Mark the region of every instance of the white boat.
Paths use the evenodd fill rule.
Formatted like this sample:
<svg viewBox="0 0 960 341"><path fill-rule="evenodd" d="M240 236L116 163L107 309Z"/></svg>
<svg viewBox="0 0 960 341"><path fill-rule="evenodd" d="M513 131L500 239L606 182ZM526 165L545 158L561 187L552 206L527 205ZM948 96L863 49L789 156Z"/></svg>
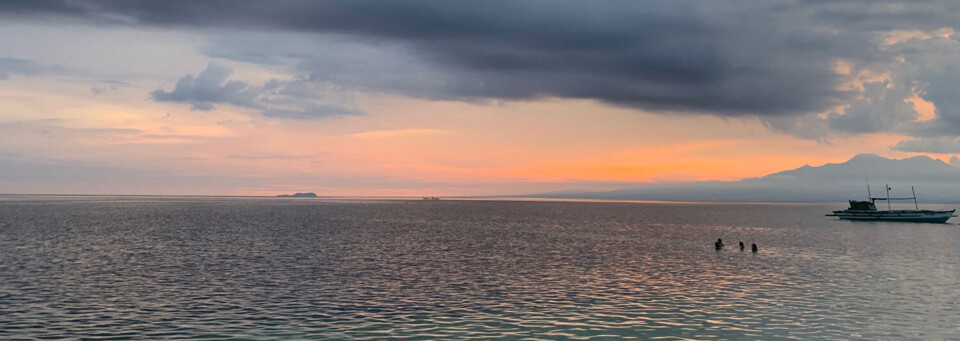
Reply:
<svg viewBox="0 0 960 341"><path fill-rule="evenodd" d="M850 208L843 210L834 211L826 216L833 216L847 220L874 221L924 222L931 223L944 223L952 217L955 217L955 210L920 210L917 201L915 193L912 186L913 197L909 198L891 198L889 195L890 187L886 186L887 198L875 198L870 196L869 184L868 191L869 201L863 201L849 200ZM895 200L910 200L914 200L916 210L890 210L890 201ZM876 200L886 200L888 204L888 210L878 210L875 204Z"/></svg>

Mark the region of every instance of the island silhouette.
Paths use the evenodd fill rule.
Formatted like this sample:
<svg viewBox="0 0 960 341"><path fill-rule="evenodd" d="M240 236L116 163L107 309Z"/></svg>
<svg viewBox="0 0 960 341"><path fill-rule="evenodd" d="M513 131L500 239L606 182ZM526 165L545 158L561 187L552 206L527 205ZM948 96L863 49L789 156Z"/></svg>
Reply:
<svg viewBox="0 0 960 341"><path fill-rule="evenodd" d="M277 197L296 198L316 198L319 196L318 195L312 192L298 193L300 192L291 195L289 194L283 194L277 195Z"/></svg>

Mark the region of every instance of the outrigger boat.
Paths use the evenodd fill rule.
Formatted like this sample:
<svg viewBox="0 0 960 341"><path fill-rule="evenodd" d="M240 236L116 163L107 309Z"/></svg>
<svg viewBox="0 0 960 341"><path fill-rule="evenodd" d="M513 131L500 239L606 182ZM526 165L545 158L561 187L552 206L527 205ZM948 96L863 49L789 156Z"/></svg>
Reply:
<svg viewBox="0 0 960 341"><path fill-rule="evenodd" d="M885 185L887 198L876 198L871 196L868 184L868 193L869 201L861 201L849 200L850 207L845 210L834 211L826 216L835 216L840 219L851 220L880 221L916 222L937 223L944 223L952 217L957 217L954 214L955 210L920 210L917 201L915 192L912 186L913 197L909 198L891 198L889 195L890 189L889 185ZM890 204L891 200L914 200L916 210L892 210ZM878 200L886 200L888 205L888 210L883 211L877 209L875 203Z"/></svg>

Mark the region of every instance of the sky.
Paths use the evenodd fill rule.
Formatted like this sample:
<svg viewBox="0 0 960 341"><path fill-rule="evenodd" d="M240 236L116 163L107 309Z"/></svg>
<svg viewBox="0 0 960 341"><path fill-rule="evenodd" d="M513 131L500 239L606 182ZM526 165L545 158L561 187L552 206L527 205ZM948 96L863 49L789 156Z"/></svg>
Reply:
<svg viewBox="0 0 960 341"><path fill-rule="evenodd" d="M863 152L895 158L926 155L945 161L960 152L960 11L959 1L814 0L616 1L196 1L0 0L0 193L97 194L270 195L306 191L335 196L448 196L525 194L569 189L612 190L637 184L744 179L808 165L843 161Z"/></svg>

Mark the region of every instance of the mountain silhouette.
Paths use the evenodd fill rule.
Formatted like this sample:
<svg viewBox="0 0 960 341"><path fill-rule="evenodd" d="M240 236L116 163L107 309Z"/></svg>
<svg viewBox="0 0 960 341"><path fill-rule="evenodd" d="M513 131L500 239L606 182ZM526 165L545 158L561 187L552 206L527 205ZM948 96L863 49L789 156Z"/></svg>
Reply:
<svg viewBox="0 0 960 341"><path fill-rule="evenodd" d="M588 191L569 191L534 194L526 197L555 198L701 201L801 202L841 202L851 199L867 199L867 178L869 178L873 197L881 197L887 195L883 190L885 183L892 188L891 197L912 197L911 186L915 188L920 202L937 203L960 203L960 168L926 156L919 156L902 159L890 159L872 154L860 154L843 163L831 163L820 166L804 166L759 177L733 181L710 181L673 184L642 184L618 190L598 192Z"/></svg>

